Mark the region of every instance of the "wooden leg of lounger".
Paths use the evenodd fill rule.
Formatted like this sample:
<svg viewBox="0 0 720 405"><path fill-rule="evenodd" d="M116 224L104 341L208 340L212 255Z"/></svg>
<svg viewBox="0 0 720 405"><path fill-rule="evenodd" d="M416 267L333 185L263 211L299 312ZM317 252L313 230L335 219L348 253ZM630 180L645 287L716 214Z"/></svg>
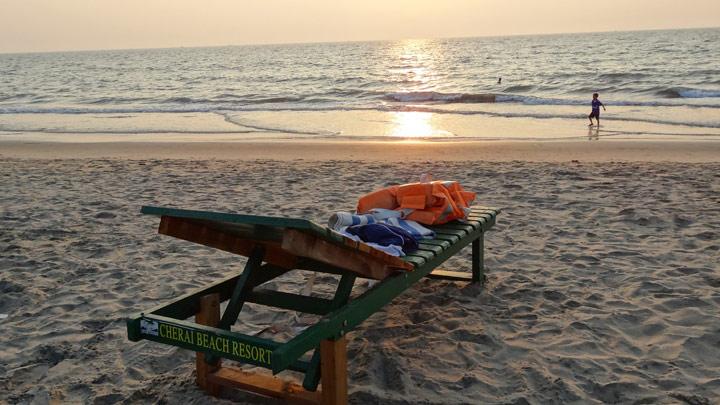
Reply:
<svg viewBox="0 0 720 405"><path fill-rule="evenodd" d="M325 340L321 341L320 349L322 396L322 405L342 405L347 404L347 364L346 339L343 337L335 341L329 340Z"/></svg>
<svg viewBox="0 0 720 405"><path fill-rule="evenodd" d="M484 248L484 235L482 235L472 242L472 282L484 282Z"/></svg>
<svg viewBox="0 0 720 405"><path fill-rule="evenodd" d="M219 294L216 293L203 296L200 300L200 306L199 311L196 315L195 320L197 324L216 327L220 319L220 313ZM198 386L204 390L209 394L217 397L220 393L220 386L208 381L208 375L213 372L219 369L221 365L219 360L213 365L206 363L204 354L199 352L196 355L196 360L197 382Z"/></svg>

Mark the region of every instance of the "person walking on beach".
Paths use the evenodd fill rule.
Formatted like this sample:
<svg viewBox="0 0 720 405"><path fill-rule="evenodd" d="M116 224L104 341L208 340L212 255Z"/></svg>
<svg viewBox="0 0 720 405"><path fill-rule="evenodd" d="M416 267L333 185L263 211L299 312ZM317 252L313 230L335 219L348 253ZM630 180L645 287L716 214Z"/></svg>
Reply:
<svg viewBox="0 0 720 405"><path fill-rule="evenodd" d="M591 101L592 108L591 112L588 117L590 121L589 127L593 125L592 117L596 118L598 127L600 126L600 106L602 106L604 112L606 109L604 105L598 98L599 97L598 93L594 93L593 96L592 103Z"/></svg>

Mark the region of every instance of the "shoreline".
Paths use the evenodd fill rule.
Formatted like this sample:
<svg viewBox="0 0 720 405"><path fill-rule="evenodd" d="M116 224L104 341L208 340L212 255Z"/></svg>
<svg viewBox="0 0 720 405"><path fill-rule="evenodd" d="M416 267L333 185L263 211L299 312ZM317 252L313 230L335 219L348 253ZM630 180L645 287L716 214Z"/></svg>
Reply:
<svg viewBox="0 0 720 405"><path fill-rule="evenodd" d="M319 161L336 160L389 161L424 161L428 160L449 161L490 161L494 162L515 161L540 162L665 162L710 163L720 161L720 141L692 141L606 140L601 141L470 141L466 142L400 141L332 141L286 140L217 142L114 142L54 142L0 141L0 158L40 159L97 159L104 158L133 160L150 159L188 159L256 160L263 159L287 161L296 160Z"/></svg>

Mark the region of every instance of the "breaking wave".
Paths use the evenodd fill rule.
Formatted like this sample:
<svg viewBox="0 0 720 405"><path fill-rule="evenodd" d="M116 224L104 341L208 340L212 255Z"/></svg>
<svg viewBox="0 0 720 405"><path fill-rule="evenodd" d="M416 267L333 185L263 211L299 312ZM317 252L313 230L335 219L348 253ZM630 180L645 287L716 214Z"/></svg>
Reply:
<svg viewBox="0 0 720 405"><path fill-rule="evenodd" d="M496 102L496 94L486 94L482 93L478 94L462 93L445 93L430 91L420 91L418 92L402 92L388 93L383 97L385 100L397 102L435 102L458 103L479 103Z"/></svg>
<svg viewBox="0 0 720 405"><path fill-rule="evenodd" d="M697 89L681 87L676 87L674 88L664 89L657 92L656 94L663 97L668 98L720 98L720 90L713 90Z"/></svg>

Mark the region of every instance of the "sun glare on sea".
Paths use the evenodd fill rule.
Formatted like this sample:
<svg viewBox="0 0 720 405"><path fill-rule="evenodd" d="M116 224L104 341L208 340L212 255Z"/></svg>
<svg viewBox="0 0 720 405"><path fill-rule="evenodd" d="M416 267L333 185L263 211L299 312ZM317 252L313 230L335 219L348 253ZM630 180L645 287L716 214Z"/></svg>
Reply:
<svg viewBox="0 0 720 405"><path fill-rule="evenodd" d="M431 40L415 39L411 39L395 42L387 54L389 66L388 73L388 80L394 82L398 85L397 89L402 92L430 91L434 89L436 79L435 64L440 56L439 51Z"/></svg>

